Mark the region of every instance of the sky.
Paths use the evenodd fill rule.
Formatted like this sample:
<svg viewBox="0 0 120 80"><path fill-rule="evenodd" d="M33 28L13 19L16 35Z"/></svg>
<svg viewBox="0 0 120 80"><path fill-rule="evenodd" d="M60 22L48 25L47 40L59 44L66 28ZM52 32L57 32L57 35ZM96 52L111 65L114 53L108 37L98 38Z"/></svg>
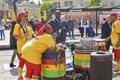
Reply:
<svg viewBox="0 0 120 80"><path fill-rule="evenodd" d="M33 1L38 4L38 1L40 0L29 0L30 2ZM42 0L39 1L42 2Z"/></svg>

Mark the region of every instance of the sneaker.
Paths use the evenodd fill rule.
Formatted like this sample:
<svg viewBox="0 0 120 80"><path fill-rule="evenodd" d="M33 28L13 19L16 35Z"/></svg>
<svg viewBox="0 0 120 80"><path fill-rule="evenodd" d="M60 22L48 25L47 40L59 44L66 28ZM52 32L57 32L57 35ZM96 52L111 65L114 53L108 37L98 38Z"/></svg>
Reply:
<svg viewBox="0 0 120 80"><path fill-rule="evenodd" d="M10 63L10 67L15 67L17 66L12 63Z"/></svg>
<svg viewBox="0 0 120 80"><path fill-rule="evenodd" d="M23 77L19 77L18 80L24 80Z"/></svg>

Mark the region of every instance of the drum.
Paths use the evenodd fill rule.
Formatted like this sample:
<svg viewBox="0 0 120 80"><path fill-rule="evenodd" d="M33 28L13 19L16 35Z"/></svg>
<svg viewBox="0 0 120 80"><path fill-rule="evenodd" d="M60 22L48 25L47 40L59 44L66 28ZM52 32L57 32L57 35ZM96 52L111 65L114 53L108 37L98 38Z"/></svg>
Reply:
<svg viewBox="0 0 120 80"><path fill-rule="evenodd" d="M96 45L97 43L98 50L105 51L107 51L105 46L106 44L105 39L95 39Z"/></svg>
<svg viewBox="0 0 120 80"><path fill-rule="evenodd" d="M86 80L87 77L88 79L89 80L90 78L90 53L93 52L97 51L97 49L95 41L92 39L81 39L79 44L76 44L75 47L74 53L75 51L74 58L74 63L75 73L77 74L81 73L82 74L84 79L82 80Z"/></svg>
<svg viewBox="0 0 120 80"><path fill-rule="evenodd" d="M61 80L65 80L66 71L65 60L65 51L63 51L60 53L55 52L55 50L48 50L44 53L43 54L43 59L42 63L43 67L42 72L42 80L57 80L57 79Z"/></svg>
<svg viewBox="0 0 120 80"><path fill-rule="evenodd" d="M90 53L75 53L74 56L74 63L75 73L77 74L81 73L83 75L83 79L81 80L89 80L90 78ZM88 77L88 79L85 78Z"/></svg>
<svg viewBox="0 0 120 80"><path fill-rule="evenodd" d="M74 64L75 68L83 70L90 70L90 54L88 53L75 53L74 56Z"/></svg>

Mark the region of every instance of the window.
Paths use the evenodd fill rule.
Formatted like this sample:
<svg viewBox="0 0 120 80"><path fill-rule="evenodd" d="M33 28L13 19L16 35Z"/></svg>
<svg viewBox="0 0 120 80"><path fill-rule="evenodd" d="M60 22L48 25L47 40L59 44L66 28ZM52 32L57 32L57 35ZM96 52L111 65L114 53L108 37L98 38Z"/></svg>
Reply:
<svg viewBox="0 0 120 80"><path fill-rule="evenodd" d="M54 6L55 8L58 7L60 8L60 2L54 2Z"/></svg>
<svg viewBox="0 0 120 80"><path fill-rule="evenodd" d="M64 3L65 7L68 7L68 1L65 1Z"/></svg>
<svg viewBox="0 0 120 80"><path fill-rule="evenodd" d="M60 2L58 2L58 6L60 9Z"/></svg>
<svg viewBox="0 0 120 80"><path fill-rule="evenodd" d="M70 6L73 6L73 1L70 1Z"/></svg>
<svg viewBox="0 0 120 80"><path fill-rule="evenodd" d="M54 6L56 9L57 5L57 2L54 2Z"/></svg>
<svg viewBox="0 0 120 80"><path fill-rule="evenodd" d="M4 4L2 4L2 10L4 10Z"/></svg>

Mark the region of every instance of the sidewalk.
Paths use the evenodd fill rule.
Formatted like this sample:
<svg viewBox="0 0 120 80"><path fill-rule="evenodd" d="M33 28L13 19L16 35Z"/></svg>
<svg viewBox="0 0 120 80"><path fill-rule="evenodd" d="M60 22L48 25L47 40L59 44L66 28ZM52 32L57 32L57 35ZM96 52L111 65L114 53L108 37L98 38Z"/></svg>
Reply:
<svg viewBox="0 0 120 80"><path fill-rule="evenodd" d="M10 38L9 40L10 32L9 34L10 30L5 30L5 40L0 40L0 50L3 49L8 48L8 50L10 46L9 43Z"/></svg>

